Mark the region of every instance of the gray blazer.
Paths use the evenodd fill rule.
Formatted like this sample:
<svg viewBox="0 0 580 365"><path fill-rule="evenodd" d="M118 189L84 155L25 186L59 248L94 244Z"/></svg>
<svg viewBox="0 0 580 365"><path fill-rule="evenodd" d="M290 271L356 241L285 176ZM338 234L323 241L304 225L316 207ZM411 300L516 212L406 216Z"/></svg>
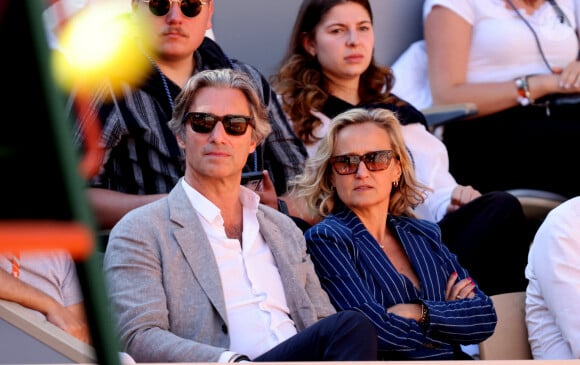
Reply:
<svg viewBox="0 0 580 365"><path fill-rule="evenodd" d="M112 311L117 321L120 338L125 350L138 362L216 362L223 351L229 349L228 321L219 270L209 242L200 222L187 197L180 181L165 198L134 210L123 217L111 231L104 259L104 272ZM291 317L300 331L320 319L336 312L322 288L306 249L305 241L302 232L290 218L264 205L260 205L257 217L260 225L260 232L271 250L278 267L285 291Z"/></svg>

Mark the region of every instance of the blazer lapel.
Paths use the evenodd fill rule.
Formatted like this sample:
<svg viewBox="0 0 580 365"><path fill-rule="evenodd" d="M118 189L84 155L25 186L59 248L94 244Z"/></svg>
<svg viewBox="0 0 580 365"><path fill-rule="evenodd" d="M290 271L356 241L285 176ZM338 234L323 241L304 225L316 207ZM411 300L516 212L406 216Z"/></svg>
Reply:
<svg viewBox="0 0 580 365"><path fill-rule="evenodd" d="M282 278L284 286L288 284L285 280L290 276L292 276L292 271L288 269L289 263L284 252L286 251L280 246L287 241L278 226L271 224L271 222L267 222L262 211L258 210L257 216L260 227L260 231L275 260Z"/></svg>
<svg viewBox="0 0 580 365"><path fill-rule="evenodd" d="M174 235L177 243L180 247L192 271L194 277L198 282L222 318L227 324L227 316L222 284L219 271L212 248L198 217L191 205L189 200L182 186L180 181L168 196L170 220L175 223Z"/></svg>
<svg viewBox="0 0 580 365"><path fill-rule="evenodd" d="M289 262L285 253L286 251L282 246L288 243L287 238L279 227L267 221L262 210L259 208L257 215L258 221L260 225L260 232L271 251L278 268L289 307L292 312L302 307L301 303L303 298L299 295L300 291L297 286L299 280L295 276L292 265Z"/></svg>

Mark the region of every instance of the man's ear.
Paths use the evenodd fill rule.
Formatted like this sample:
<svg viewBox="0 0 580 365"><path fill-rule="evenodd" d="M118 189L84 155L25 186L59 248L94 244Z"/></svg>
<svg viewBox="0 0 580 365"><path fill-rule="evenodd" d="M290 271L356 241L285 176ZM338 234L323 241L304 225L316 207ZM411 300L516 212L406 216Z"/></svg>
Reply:
<svg viewBox="0 0 580 365"><path fill-rule="evenodd" d="M249 153L250 154L254 153L255 149L256 151L257 145L257 144L253 137L250 144Z"/></svg>
<svg viewBox="0 0 580 365"><path fill-rule="evenodd" d="M207 26L206 30L212 30L213 26L213 20L214 6L214 2L213 0L209 0L208 6L208 10L209 14Z"/></svg>
<svg viewBox="0 0 580 365"><path fill-rule="evenodd" d="M181 149L185 149L186 147L185 142L184 142L182 137L182 133L177 133L179 134L175 134L175 135L178 145Z"/></svg>

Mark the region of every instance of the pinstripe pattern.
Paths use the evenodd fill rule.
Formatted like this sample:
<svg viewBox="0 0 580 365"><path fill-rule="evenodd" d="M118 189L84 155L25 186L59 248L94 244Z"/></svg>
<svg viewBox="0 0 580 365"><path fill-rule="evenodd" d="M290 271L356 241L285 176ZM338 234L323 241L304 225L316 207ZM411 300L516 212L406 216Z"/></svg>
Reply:
<svg viewBox="0 0 580 365"><path fill-rule="evenodd" d="M387 257L356 215L349 209L327 217L305 233L308 249L323 287L329 295L334 306L339 310L353 308L366 314L376 326L379 338L379 349L387 357L414 359L452 359L454 345L477 343L492 335L497 318L490 298L476 288L476 296L473 300L445 301L445 290L448 277L454 272L458 272L460 280L470 275L458 262L455 256L441 242L439 227L435 224L424 220L389 216L388 226L402 244L421 283L422 291L415 288L409 279L398 273ZM421 300L428 306L430 314L430 325L425 334L416 321L385 313L387 308L398 303L408 303Z"/></svg>
<svg viewBox="0 0 580 365"><path fill-rule="evenodd" d="M167 123L171 119L172 107L160 74L156 70L140 85L134 88L126 83L121 93L115 95L107 82L92 96L91 107L97 111L102 125L102 145L108 151L100 173L89 183L93 187L98 187L133 194L147 194L168 193L175 185L184 172L184 157ZM194 55L197 67L196 71L229 67L242 70L252 79L261 98L267 108L272 132L259 147L258 163L254 163L253 155L249 158L245 170L269 169L279 196L286 191L286 182L300 172L307 154L305 148L293 131L277 99L273 90L260 72L250 65L228 58L216 43L206 38L203 44ZM81 147L83 138L82 129L86 119L85 115L75 115L75 142ZM170 80L166 79L171 98L174 99L182 89Z"/></svg>

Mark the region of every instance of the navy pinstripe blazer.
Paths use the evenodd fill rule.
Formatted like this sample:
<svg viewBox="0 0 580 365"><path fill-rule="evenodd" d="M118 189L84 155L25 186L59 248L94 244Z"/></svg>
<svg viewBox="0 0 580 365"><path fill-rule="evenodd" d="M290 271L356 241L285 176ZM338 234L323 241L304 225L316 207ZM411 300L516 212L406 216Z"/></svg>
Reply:
<svg viewBox="0 0 580 365"><path fill-rule="evenodd" d="M445 301L446 282L453 272L457 272L460 280L470 276L442 242L439 227L432 222L413 218L388 216L388 226L401 243L421 283L421 290L417 289L407 277L398 273L378 244L359 219L352 211L346 209L326 218L312 227L305 233L308 249L323 287L327 292L337 310L355 309L366 314L377 328L380 352L385 359L451 359L459 344L469 344L478 343L492 335L497 321L496 313L490 298L477 288L475 299ZM429 308L430 324L426 330L421 328L417 321L386 313L386 308L398 303L409 303L421 300Z"/></svg>

